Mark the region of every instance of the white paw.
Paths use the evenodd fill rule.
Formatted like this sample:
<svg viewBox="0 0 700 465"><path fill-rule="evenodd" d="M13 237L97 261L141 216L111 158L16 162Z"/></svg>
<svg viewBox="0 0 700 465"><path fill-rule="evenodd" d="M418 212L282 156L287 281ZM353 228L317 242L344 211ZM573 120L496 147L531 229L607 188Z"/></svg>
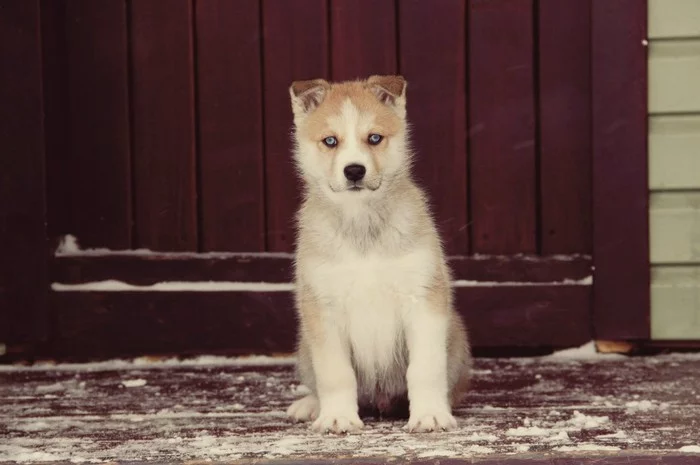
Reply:
<svg viewBox="0 0 700 465"><path fill-rule="evenodd" d="M356 412L348 412L341 414L321 414L317 420L313 423L311 427L313 431L321 433L333 433L338 434L355 432L361 429L364 425Z"/></svg>
<svg viewBox="0 0 700 465"><path fill-rule="evenodd" d="M457 427L457 423L452 414L448 411L438 412L430 413L412 414L405 428L411 432L449 431L454 429Z"/></svg>
<svg viewBox="0 0 700 465"><path fill-rule="evenodd" d="M312 395L307 395L291 404L287 411L287 415L296 421L307 421L314 420L318 417L319 411L319 402L316 396Z"/></svg>

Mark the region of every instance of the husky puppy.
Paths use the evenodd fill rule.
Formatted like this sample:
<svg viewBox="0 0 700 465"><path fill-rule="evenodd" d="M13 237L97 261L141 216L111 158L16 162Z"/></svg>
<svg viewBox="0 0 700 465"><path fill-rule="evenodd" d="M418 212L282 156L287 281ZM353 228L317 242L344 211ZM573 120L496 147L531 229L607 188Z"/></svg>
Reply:
<svg viewBox="0 0 700 465"><path fill-rule="evenodd" d="M413 182L406 116L406 82L402 76L372 76L367 79L333 84L321 79L292 83L290 91L294 120L295 159L304 187L303 202L298 213L298 235L295 265L296 303L299 320L298 372L302 382L312 393L289 406L288 415L298 421L311 421L314 432L350 433L363 427L358 408L370 405L384 414L403 401L409 403L408 431L421 432L447 430L457 427L451 410L468 384L471 360L465 326L453 307L451 277L424 192Z"/></svg>

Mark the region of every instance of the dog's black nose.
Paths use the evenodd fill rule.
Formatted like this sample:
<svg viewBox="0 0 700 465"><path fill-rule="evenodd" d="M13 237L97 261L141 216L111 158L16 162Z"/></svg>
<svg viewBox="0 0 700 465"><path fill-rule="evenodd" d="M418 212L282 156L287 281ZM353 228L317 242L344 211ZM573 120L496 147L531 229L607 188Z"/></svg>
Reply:
<svg viewBox="0 0 700 465"><path fill-rule="evenodd" d="M362 165L356 164L352 164L344 167L344 174L347 179L354 182L361 180L365 176L366 168Z"/></svg>

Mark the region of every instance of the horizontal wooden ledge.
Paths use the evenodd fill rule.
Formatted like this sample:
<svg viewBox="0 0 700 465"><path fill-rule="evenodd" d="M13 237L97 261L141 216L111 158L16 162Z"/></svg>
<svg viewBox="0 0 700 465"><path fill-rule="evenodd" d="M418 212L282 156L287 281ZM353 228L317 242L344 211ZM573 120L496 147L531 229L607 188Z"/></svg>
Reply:
<svg viewBox="0 0 700 465"><path fill-rule="evenodd" d="M238 283L242 282L291 283L293 256L284 254L209 254L108 253L95 254L58 255L51 262L51 281L55 283L73 284L113 280L134 285L150 285L167 282L199 282L212 281ZM586 280L592 273L592 261L590 256L576 255L554 256L479 256L449 256L454 279L458 282L477 282L548 283Z"/></svg>
<svg viewBox="0 0 700 465"><path fill-rule="evenodd" d="M52 292L50 296L53 331L45 353L60 357L107 357L167 353L203 353L264 354L292 352L295 345L297 323L292 294L288 292L226 292L210 293L188 292L169 293L117 292ZM456 307L467 323L473 347L483 348L506 347L573 347L591 340L590 317L591 288L587 286L517 286L513 287L482 287L460 288L455 289Z"/></svg>

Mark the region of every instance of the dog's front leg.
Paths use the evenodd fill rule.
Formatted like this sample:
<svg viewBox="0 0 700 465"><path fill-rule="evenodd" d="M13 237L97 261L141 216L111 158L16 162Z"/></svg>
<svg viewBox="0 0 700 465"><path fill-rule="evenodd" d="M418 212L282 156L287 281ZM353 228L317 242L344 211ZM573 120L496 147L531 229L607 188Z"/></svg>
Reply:
<svg viewBox="0 0 700 465"><path fill-rule="evenodd" d="M356 377L351 362L348 345L340 337L337 330L327 328L323 335L312 345L311 354L316 380L316 385L320 406L319 416L312 425L313 430L324 433L328 432L339 433L351 432L363 428L363 423L358 415L357 384Z"/></svg>
<svg viewBox="0 0 700 465"><path fill-rule="evenodd" d="M406 428L413 432L422 432L454 429L458 425L452 415L448 395L447 356L447 346L449 314L427 304L417 305L410 314L406 323L406 339L409 355L409 363L406 376L410 406L410 416Z"/></svg>

